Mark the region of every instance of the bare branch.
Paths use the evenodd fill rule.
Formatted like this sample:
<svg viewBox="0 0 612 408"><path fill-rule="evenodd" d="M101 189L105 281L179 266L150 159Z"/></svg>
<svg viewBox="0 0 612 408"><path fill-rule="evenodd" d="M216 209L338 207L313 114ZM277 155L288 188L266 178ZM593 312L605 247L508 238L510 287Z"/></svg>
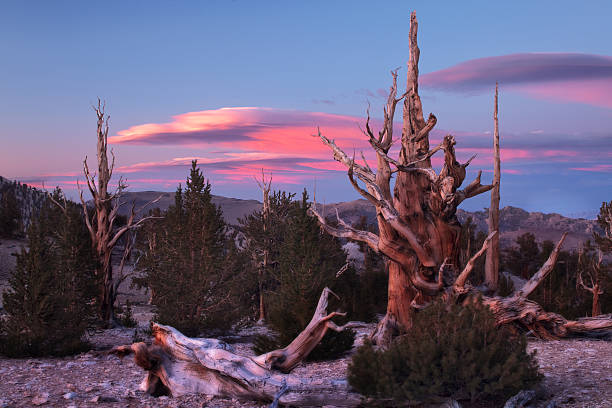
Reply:
<svg viewBox="0 0 612 408"><path fill-rule="evenodd" d="M77 180L77 188L79 192L79 195L83 210L86 225L89 232L92 243L93 243L97 242L95 241L96 235L90 220L88 212L87 205L84 199L83 194L82 188L80 186L78 179Z"/></svg>
<svg viewBox="0 0 612 408"><path fill-rule="evenodd" d="M368 231L364 231L353 228L342 220L341 220L337 212L339 227L334 227L328 224L326 220L317 210L315 204L310 207L310 212L318 219L319 223L324 230L330 234L336 237L348 238L357 241L366 243L371 249L378 253L379 252L378 245L379 239L377 235Z"/></svg>
<svg viewBox="0 0 612 408"><path fill-rule="evenodd" d="M415 138L415 142L418 142L428 136L429 133L437 123L437 119L436 116L431 113L430 114L427 121L425 125L418 133Z"/></svg>
<svg viewBox="0 0 612 408"><path fill-rule="evenodd" d="M566 238L568 233L565 232L551 253L548 259L544 264L525 284L519 291L515 291L513 297L525 298L529 296L552 270L556 262L561 248Z"/></svg>
<svg viewBox="0 0 612 408"><path fill-rule="evenodd" d="M498 231L494 231L488 235L483 244L480 250L475 254L471 258L466 265L463 270L457 278L455 282L453 287L454 291L460 291L464 286L469 276L475 265L476 260L483 255L490 245L491 241L498 233Z"/></svg>

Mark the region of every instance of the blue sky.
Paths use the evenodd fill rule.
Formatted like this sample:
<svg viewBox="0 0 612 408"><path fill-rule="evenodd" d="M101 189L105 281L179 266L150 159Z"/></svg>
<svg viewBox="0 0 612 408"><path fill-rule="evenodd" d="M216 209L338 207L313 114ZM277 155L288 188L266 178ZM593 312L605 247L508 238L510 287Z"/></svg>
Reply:
<svg viewBox="0 0 612 408"><path fill-rule="evenodd" d="M440 135L449 131L457 136L460 157L469 158L472 147L480 154L472 169L491 169L486 145L492 126L492 78L499 76L502 146L508 149L502 168L502 205L515 205L531 210L572 214L594 210L612 194L612 96L606 96L611 86L612 27L609 23L612 3L603 0L584 3L557 1L523 2L332 2L248 2L244 1L154 2L7 1L0 4L0 140L0 174L32 183L61 184L72 192L84 155L94 156L96 121L90 106L99 97L106 101L111 120L111 135L118 136L146 124L177 132L184 114L195 111L197 119L214 117L213 130L223 129L228 139L224 144L218 133L198 133L200 139L156 138L157 142L133 143L114 138L118 164L134 190L157 189L172 190L187 174L187 158L198 157L217 194L242 198L260 197L251 174L257 166L268 168L276 177L275 187L297 191L317 185L317 196L330 202L357 198L343 172L323 162L332 157L312 146L310 135L318 124L332 138L337 131L347 150L361 146L358 124L370 102L373 117L380 117L391 70L400 66L400 89L403 89L410 10L416 10L419 21L420 70L424 81L421 91L425 111L436 113ZM284 131L266 135L239 127L248 119L252 124L273 122ZM488 205L488 195L462 205L475 210ZM453 80L463 68L478 76L470 82ZM565 75L552 81L553 73L566 66ZM231 143L241 135L252 144ZM253 107L245 118L245 111L222 108ZM545 53L561 54L549 63Z"/></svg>

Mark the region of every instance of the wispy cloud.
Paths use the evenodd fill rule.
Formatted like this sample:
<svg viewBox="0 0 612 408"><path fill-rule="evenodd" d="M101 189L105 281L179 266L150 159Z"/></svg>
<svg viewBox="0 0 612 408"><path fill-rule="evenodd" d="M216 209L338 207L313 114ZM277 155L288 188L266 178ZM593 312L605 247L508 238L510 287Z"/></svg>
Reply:
<svg viewBox="0 0 612 408"><path fill-rule="evenodd" d="M253 184L253 177L260 175L262 168L273 173L275 182L290 185L304 185L315 179L344 178L347 170L334 160L328 147L313 135L320 125L321 132L332 139L351 156L354 152L359 161L361 150L371 166L375 169L375 155L359 128L364 126L364 118L312 112L250 107L246 108L228 108L187 113L175 116L168 122L137 125L118 132L110 141L116 144L141 144L144 157L146 146L188 146L192 153L182 156L171 156L164 160L134 162L117 168L115 174L124 176L133 188L170 188L185 178L192 160L197 160L206 175L216 184ZM502 133L501 150L503 172L517 176L555 171L579 173L585 171L609 172L612 155L609 146L612 135L588 133L573 134L549 133L538 129L520 134ZM446 133L453 133L457 141L456 150L459 161L465 161L476 152L477 156L470 167L470 171L481 169L487 172L493 167L492 138L490 132L466 132L435 129L431 135L431 146L436 145ZM44 180L49 187L58 184L75 189L74 180L83 176L73 173L38 176L29 179L38 183ZM443 155L437 154L432 161L436 168L441 168ZM375 132L380 128L380 121L373 120L371 124ZM395 139L401 136L401 125L395 126ZM391 154L396 154L399 143L395 143Z"/></svg>
<svg viewBox="0 0 612 408"><path fill-rule="evenodd" d="M530 95L537 98L568 102L576 102L609 108L612 108L612 56L571 53L523 53L470 60L445 69L426 74L421 76L421 84L426 87L440 90L469 93L492 89L497 81L502 85Z"/></svg>

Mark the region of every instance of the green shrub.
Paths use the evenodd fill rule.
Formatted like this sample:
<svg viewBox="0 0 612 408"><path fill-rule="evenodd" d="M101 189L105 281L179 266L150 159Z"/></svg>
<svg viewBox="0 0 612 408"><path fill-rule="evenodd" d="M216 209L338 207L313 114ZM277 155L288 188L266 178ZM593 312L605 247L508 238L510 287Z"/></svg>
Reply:
<svg viewBox="0 0 612 408"><path fill-rule="evenodd" d="M275 282L272 289L266 293L267 322L279 335L279 342L283 347L290 343L310 322L323 289L328 287L335 291L342 280L336 279L336 272L346 263L346 254L343 250L339 240L321 231L317 219L309 214L308 193L304 190L301 201L291 208L287 216L283 241L280 246L278 263L273 272ZM353 346L347 335L329 332L326 336L332 338L323 340L321 345L311 353L312 358L333 358L343 353ZM342 303L330 295L328 310L342 309ZM326 347L333 347L326 351L321 351ZM342 301L349 301L345 296ZM333 354L328 353L333 349Z"/></svg>
<svg viewBox="0 0 612 408"><path fill-rule="evenodd" d="M352 387L362 394L380 401L384 399L386 406L392 406L406 400L425 401L433 396L493 402L504 400L520 390L531 387L541 379L534 356L526 353L526 340L522 337L514 337L507 330L498 327L490 311L479 302L463 306L453 305L449 306L441 302L436 302L418 314L409 333L399 338L385 351L377 351L368 342L356 352L349 366L348 380Z"/></svg>
<svg viewBox="0 0 612 408"><path fill-rule="evenodd" d="M204 178L194 159L184 192L180 186L175 195L175 204L168 209L163 218L147 228L140 265L142 276L134 280L135 285L148 288L152 293L152 302L156 307L156 322L169 325L189 336L197 336L207 331L228 329L241 314L237 306L242 288L235 284L242 260L238 253L234 242L223 219L221 209L212 202L211 184Z"/></svg>
<svg viewBox="0 0 612 408"><path fill-rule="evenodd" d="M28 230L28 249L22 248L18 255L16 268L9 280L9 289L2 295L7 316L0 323L0 353L11 357L73 354L87 349L89 345L82 340L86 328L94 313L95 279L94 272L95 266L91 260L91 242L78 207L68 203L63 212L47 201L43 207L40 216L33 220ZM61 197L61 192L57 189L53 194L56 200Z"/></svg>

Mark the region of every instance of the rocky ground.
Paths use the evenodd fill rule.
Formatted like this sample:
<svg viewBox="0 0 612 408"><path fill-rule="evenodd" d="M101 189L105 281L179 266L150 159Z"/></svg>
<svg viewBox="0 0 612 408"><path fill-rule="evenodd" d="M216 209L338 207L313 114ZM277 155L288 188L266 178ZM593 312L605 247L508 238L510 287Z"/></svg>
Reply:
<svg viewBox="0 0 612 408"><path fill-rule="evenodd" d="M268 404L207 397L203 395L193 395L176 398L162 397L156 399L138 390L145 373L128 357L122 359L97 352L88 352L80 355L62 358L14 359L0 358L0 408L41 406L46 407L180 407L188 408L213 407L219 408L240 407L264 407ZM579 408L612 408L612 341L582 340L546 341L530 340L529 349L535 352L545 379L538 393L540 399L531 407L536 408L570 407ZM140 325L140 329L115 329L90 333L90 341L97 350L108 349L114 346L145 340L146 335L144 329L153 315L146 293L133 290L126 281L120 289L119 303L124 304L128 298L134 306L134 316ZM303 364L294 370L294 374L319 380L345 381L349 356L334 361ZM11 254L17 252L23 243L19 241L0 241L0 291L7 286L8 271L14 267L14 258ZM232 343L237 354L252 355L250 342L253 330L239 332L235 338L225 340ZM360 336L364 335L372 327L360 330Z"/></svg>
<svg viewBox="0 0 612 408"><path fill-rule="evenodd" d="M30 407L34 406L65 407L180 407L188 408L194 407L262 407L267 405L249 401L242 401L194 395L172 398L166 397L154 398L138 390L145 373L128 357L123 359L95 352L90 352L75 356L62 358L18 359L0 358L0 407ZM545 378L539 394L541 399L532 407L612 407L612 342L588 340L545 341L531 340L528 349L536 351L541 370ZM294 370L294 374L312 378L343 381L346 377L348 357L334 361L303 364ZM115 329L91 334L91 341L98 347L109 347L113 345L128 344L141 335L132 329ZM238 354L251 355L250 343L239 342L233 344Z"/></svg>

